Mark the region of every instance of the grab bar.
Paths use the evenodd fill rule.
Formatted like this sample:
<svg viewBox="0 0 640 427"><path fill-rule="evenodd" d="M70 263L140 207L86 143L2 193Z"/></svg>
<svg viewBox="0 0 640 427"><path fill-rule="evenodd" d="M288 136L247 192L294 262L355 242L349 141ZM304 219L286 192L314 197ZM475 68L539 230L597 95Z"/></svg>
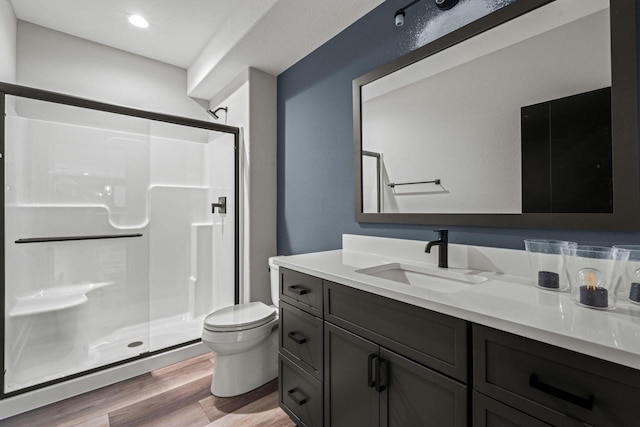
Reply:
<svg viewBox="0 0 640 427"><path fill-rule="evenodd" d="M389 182L388 187L393 188L396 186L409 185L421 184L425 184L432 183L436 185L440 185L442 180L438 179L434 179L436 180L424 181L415 182L395 183L390 183Z"/></svg>
<svg viewBox="0 0 640 427"><path fill-rule="evenodd" d="M138 237L142 237L144 234L122 234L118 235L99 235L77 236L46 237L30 238L25 238L19 239L15 241L16 244L33 243L55 242L68 241L94 240L105 239L128 238Z"/></svg>

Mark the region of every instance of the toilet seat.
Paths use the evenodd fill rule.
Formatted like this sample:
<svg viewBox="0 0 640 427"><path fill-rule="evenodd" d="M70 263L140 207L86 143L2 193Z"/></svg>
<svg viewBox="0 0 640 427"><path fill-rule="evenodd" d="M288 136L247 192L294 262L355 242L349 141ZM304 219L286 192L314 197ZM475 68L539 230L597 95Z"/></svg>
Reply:
<svg viewBox="0 0 640 427"><path fill-rule="evenodd" d="M259 327L268 323L275 319L276 315L276 309L261 302L253 302L249 303L236 305L224 308L214 312L207 316L204 321L204 329L213 332L233 332L242 331Z"/></svg>

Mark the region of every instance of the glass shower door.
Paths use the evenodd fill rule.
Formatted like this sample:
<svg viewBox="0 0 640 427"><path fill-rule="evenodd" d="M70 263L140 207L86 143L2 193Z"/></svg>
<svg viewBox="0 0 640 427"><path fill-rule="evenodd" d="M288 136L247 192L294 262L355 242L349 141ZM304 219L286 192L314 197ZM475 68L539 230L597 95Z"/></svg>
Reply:
<svg viewBox="0 0 640 427"><path fill-rule="evenodd" d="M148 226L145 196L149 178L148 166L149 148L148 124L146 120L56 104L10 97L5 126L5 370L5 392L11 392L54 380L139 355L148 350L149 285L147 268Z"/></svg>
<svg viewBox="0 0 640 427"><path fill-rule="evenodd" d="M234 303L236 289L235 156L235 135L148 119L17 97L7 97L5 127L5 233L4 394L20 392L199 339L204 316L213 310ZM211 203L227 196L227 214L211 213Z"/></svg>

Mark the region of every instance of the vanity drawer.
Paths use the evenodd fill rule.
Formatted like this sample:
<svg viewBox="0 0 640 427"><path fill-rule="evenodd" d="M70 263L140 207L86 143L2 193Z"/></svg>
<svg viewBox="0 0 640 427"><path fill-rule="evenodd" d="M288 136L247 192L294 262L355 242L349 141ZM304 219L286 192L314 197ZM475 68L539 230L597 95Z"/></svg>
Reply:
<svg viewBox="0 0 640 427"><path fill-rule="evenodd" d="M324 281L324 319L403 355L420 363L466 383L468 372L467 338L469 326L466 321L437 313L421 308L331 282Z"/></svg>
<svg viewBox="0 0 640 427"><path fill-rule="evenodd" d="M549 424L541 421L477 392L473 392L473 427L553 427Z"/></svg>
<svg viewBox="0 0 640 427"><path fill-rule="evenodd" d="M280 344L281 350L286 356L295 361L300 366L318 379L322 379L323 353L323 322L322 320L284 302L280 302Z"/></svg>
<svg viewBox="0 0 640 427"><path fill-rule="evenodd" d="M309 427L322 427L322 386L320 382L301 369L285 357L279 354L279 402L284 411L293 418L297 425Z"/></svg>
<svg viewBox="0 0 640 427"><path fill-rule="evenodd" d="M573 426L577 420L590 425L607 427L638 426L640 421L638 406L640 399L640 371L546 344L474 324L473 330L474 378L475 389L485 394L552 424L562 426Z"/></svg>
<svg viewBox="0 0 640 427"><path fill-rule="evenodd" d="M314 315L320 317L322 316L322 279L280 267L280 292L282 300Z"/></svg>

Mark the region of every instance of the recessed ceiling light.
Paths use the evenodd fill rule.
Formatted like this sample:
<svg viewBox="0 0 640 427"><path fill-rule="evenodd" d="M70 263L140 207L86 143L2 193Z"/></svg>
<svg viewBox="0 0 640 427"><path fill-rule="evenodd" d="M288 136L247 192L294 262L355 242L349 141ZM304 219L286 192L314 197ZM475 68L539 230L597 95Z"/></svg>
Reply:
<svg viewBox="0 0 640 427"><path fill-rule="evenodd" d="M147 28L149 25L148 21L142 16L140 15L130 15L128 19L131 24L137 27L142 28Z"/></svg>

